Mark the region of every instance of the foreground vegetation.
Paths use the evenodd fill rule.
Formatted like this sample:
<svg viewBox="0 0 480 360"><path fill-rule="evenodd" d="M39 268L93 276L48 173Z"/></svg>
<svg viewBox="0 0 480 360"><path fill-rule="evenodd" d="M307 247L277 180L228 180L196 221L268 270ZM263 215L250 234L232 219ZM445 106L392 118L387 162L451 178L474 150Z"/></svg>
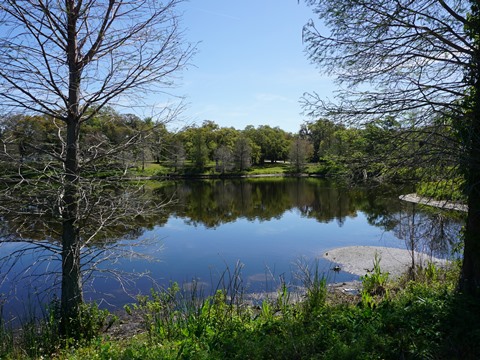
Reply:
<svg viewBox="0 0 480 360"><path fill-rule="evenodd" d="M24 323L21 332L13 332L3 322L0 331L0 359L45 359L310 359L475 359L480 355L480 305L475 300L454 291L459 269L441 270L431 266L417 272L416 281L388 282L377 263L375 271L363 279L363 290L357 297L330 293L324 279L315 272L305 273L304 282L306 293L300 302L292 302L290 293L285 284L281 286L275 299L267 299L257 305L245 305L239 274L232 275L230 283L210 297L202 299L197 288L186 293L176 284L161 292L152 291L150 296L140 297L135 305L125 307L127 324L141 318L142 331L136 335L130 333L114 336L105 331L117 319L94 305L85 307L82 318L84 338L78 342L59 340L55 333L56 320L53 311L35 327L30 323Z"/></svg>

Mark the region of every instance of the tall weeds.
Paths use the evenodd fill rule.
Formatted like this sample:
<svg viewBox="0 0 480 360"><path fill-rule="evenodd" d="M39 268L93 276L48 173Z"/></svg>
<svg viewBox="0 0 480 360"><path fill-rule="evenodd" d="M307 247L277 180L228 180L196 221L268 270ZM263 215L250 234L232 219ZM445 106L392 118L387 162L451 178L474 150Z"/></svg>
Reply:
<svg viewBox="0 0 480 360"><path fill-rule="evenodd" d="M13 332L7 325L4 319L3 309L4 310L2 301L0 299L0 359L4 359L7 355L12 353L14 348L13 337Z"/></svg>
<svg viewBox="0 0 480 360"><path fill-rule="evenodd" d="M0 359L37 359L51 356L57 353L62 349L87 345L97 338L116 321L116 317L111 314L106 310L102 310L98 308L97 304L83 304L81 308L81 314L78 325L79 331L82 335L80 340L74 341L69 338L63 338L58 336L59 330L60 320L58 308L58 302L54 300L42 311L38 314L33 308L29 310L23 318L18 319L18 324L8 326L3 315L3 308L0 303Z"/></svg>
<svg viewBox="0 0 480 360"><path fill-rule="evenodd" d="M370 301L349 301L345 303L333 303L329 301L325 277L318 271L318 265L301 267L299 272L304 291L300 303L293 301L287 282L281 279L276 297L265 298L259 305L246 306L243 297L245 291L239 266L231 271L225 271L211 295L204 296L203 289L195 282L186 289L174 283L162 291L154 291L148 296L140 297L135 305L126 307L127 312L141 314L145 328L145 334L117 342L106 337L95 337L95 341L85 342L65 350L58 349L58 359L76 360L89 358L106 359L342 359L389 359L480 358L480 310L478 302L455 293L446 276L439 276L439 270L432 268L425 270L425 282L411 280L402 288L387 282L377 257L373 273L364 278L363 296L370 296ZM0 358L10 358L13 350L3 347ZM8 330L2 344L10 344ZM24 357L43 356L39 353L31 352ZM89 316L100 319L93 309ZM377 291L382 286L385 291Z"/></svg>

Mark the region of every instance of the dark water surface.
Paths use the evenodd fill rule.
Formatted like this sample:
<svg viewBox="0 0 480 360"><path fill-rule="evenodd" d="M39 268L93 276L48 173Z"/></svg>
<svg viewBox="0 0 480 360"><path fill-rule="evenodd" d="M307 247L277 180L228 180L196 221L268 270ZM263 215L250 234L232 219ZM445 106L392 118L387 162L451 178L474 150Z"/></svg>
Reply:
<svg viewBox="0 0 480 360"><path fill-rule="evenodd" d="M238 263L242 264L242 280L247 292L274 291L281 277L288 283L294 283L299 264L318 268L331 282L357 279L356 275L331 271L333 265L322 258L322 254L332 248L355 245L385 246L416 249L445 257L450 255L461 225L460 221L442 212L429 210L425 212L420 206L398 201L398 195L406 190L383 186L374 188L348 187L317 179L293 179L263 178L244 180L189 181L165 183L151 195L160 198L175 198L174 202L127 239L118 238L117 244L128 247L140 253L151 257L151 261L134 257L111 260L100 264L101 272L94 273L86 279L86 299L103 300L116 307L132 301L131 294L148 293L153 286L167 286L171 280L186 284L195 280L207 294L215 289L226 269L232 272ZM13 275L4 276L0 291L8 301L5 310L17 312L38 300L43 301L55 294L58 283L57 271L60 265L56 257L39 259L33 253L24 257L21 264L15 264L14 269L18 274L22 266L28 266L37 261L31 272L40 276L32 281L15 280ZM147 272L149 276L125 285L127 292L109 272L111 270L139 273ZM17 250L22 244L1 244L2 254Z"/></svg>

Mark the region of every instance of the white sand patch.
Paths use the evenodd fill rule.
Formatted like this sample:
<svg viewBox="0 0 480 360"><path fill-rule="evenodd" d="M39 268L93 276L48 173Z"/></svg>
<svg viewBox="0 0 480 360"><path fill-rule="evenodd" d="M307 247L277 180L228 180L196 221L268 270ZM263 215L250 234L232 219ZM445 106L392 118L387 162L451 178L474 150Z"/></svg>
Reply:
<svg viewBox="0 0 480 360"><path fill-rule="evenodd" d="M414 252L407 250L395 248L368 246L352 246L348 247L336 248L328 251L322 256L331 261L340 264L342 270L357 275L362 276L373 270L374 264L375 254L378 254L380 261L380 267L383 272L388 272L392 278L398 277L406 272L412 265L412 256L414 259L415 266L420 265L425 266L428 262L432 262L438 266L442 266L446 265L447 261L443 259L432 257L424 253Z"/></svg>
<svg viewBox="0 0 480 360"><path fill-rule="evenodd" d="M436 200L426 197L421 196L415 193L412 194L402 195L398 198L404 201L426 205L443 209L451 210L455 210L459 211L468 212L468 205L464 204L447 200Z"/></svg>

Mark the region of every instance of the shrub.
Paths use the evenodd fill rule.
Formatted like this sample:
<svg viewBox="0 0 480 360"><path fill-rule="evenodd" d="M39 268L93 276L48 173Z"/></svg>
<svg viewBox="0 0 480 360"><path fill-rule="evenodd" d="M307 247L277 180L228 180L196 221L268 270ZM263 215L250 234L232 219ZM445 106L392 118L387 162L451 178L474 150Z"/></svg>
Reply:
<svg viewBox="0 0 480 360"><path fill-rule="evenodd" d="M381 257L375 252L374 262L374 266L373 271L360 278L362 281L362 291L367 294L374 295L384 295L386 292L386 285L388 280L389 274L381 271L380 263Z"/></svg>

